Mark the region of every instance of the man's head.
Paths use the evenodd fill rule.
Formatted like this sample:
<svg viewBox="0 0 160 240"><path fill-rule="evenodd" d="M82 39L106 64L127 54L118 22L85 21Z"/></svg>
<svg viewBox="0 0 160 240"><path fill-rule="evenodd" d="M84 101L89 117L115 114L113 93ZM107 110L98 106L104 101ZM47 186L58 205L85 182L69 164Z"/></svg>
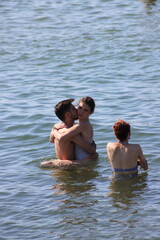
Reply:
<svg viewBox="0 0 160 240"><path fill-rule="evenodd" d="M115 135L116 136L118 140L123 141L127 139L127 138L130 134L130 124L122 120L120 120L116 122L113 127Z"/></svg>
<svg viewBox="0 0 160 240"><path fill-rule="evenodd" d="M64 100L58 103L55 107L55 112L56 116L62 121L63 121L67 120L64 118L66 118L66 114L68 114L68 117L69 115L71 119L74 120L78 119L77 115L77 111L75 107L74 107L72 103L75 100L73 99L66 99L68 100Z"/></svg>

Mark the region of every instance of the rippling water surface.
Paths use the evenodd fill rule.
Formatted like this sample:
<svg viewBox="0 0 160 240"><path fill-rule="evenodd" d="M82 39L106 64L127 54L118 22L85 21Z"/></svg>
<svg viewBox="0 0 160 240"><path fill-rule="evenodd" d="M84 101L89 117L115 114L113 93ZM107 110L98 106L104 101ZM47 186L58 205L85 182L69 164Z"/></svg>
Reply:
<svg viewBox="0 0 160 240"><path fill-rule="evenodd" d="M160 219L159 169L160 163L159 153L160 145L159 139L160 79L160 4L159 0L134 1L102 0L69 1L65 0L55 1L48 0L11 1L0 1L0 99L1 103L0 114L0 141L0 181L1 185L0 196L0 210L1 214L0 235L1 240L8 239L106 239L117 240L130 239L160 239L159 223ZM87 167L70 171L61 169L45 170L39 168L39 162L55 158L55 153L52 144L48 142L49 134L52 127L58 120L53 112L53 108L58 101L68 98L73 98L77 100L86 95L94 97L96 104L96 111L90 118L94 128L94 137L99 155L97 163ZM127 181L115 182L110 178L112 174L107 158L105 146L110 141L114 141L112 126L117 119L123 119L130 122L132 129L132 142L140 143L149 164L149 169L147 173L141 171L138 178Z"/></svg>

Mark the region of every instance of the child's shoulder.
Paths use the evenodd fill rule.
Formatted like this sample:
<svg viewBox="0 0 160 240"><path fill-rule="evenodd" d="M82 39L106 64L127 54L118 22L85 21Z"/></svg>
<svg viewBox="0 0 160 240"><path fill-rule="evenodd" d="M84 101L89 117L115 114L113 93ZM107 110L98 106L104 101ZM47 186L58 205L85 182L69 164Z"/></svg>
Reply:
<svg viewBox="0 0 160 240"><path fill-rule="evenodd" d="M139 144L129 144L130 147L137 148L141 148Z"/></svg>
<svg viewBox="0 0 160 240"><path fill-rule="evenodd" d="M118 147L117 143L113 142L109 142L108 144L107 142L107 148L113 149L114 147L114 149Z"/></svg>
<svg viewBox="0 0 160 240"><path fill-rule="evenodd" d="M88 121L83 121L85 122L81 122L80 121L79 126L83 128L90 127L92 128L92 126L90 122Z"/></svg>

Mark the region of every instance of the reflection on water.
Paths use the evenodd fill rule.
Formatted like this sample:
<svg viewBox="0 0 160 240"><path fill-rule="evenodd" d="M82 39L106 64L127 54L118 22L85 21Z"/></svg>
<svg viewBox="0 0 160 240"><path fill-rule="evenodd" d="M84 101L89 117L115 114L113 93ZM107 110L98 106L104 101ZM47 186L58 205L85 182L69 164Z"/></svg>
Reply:
<svg viewBox="0 0 160 240"><path fill-rule="evenodd" d="M141 174L137 177L125 180L119 180L119 181L114 179L110 182L109 189L110 191L108 195L110 197L112 197L113 203L113 205L117 208L128 209L134 202L134 198L138 196L143 192L147 185L147 174L146 172Z"/></svg>
<svg viewBox="0 0 160 240"><path fill-rule="evenodd" d="M147 5L155 5L157 0L140 0L143 2Z"/></svg>
<svg viewBox="0 0 160 240"><path fill-rule="evenodd" d="M142 1L145 5L146 10L151 10L154 5L155 7L156 3L157 0L141 0L141 3Z"/></svg>
<svg viewBox="0 0 160 240"><path fill-rule="evenodd" d="M94 166L93 166L89 168L85 167L77 169L71 170L55 169L52 173L52 175L55 179L57 183L52 188L56 190L55 194L58 195L69 193L78 193L85 192L89 190L94 187L93 182L89 180L93 179L98 176L98 172L94 170Z"/></svg>
<svg viewBox="0 0 160 240"><path fill-rule="evenodd" d="M157 0L144 0L142 1L148 5L155 5L155 4Z"/></svg>
<svg viewBox="0 0 160 240"><path fill-rule="evenodd" d="M76 239L77 234L81 234L84 230L84 226L87 224L93 224L97 222L94 214L91 210L97 202L98 199L90 198L90 189L96 189L96 185L94 184L94 180L99 174L94 168L96 163L91 166L87 167L83 167L78 169L67 170L63 169L56 169L52 172L52 176L56 182L53 187L54 194L53 203L59 215L59 225L66 226L72 229L78 225L79 233L76 231L72 233L72 239ZM64 236L61 238L64 239ZM73 213L74 210L74 215Z"/></svg>

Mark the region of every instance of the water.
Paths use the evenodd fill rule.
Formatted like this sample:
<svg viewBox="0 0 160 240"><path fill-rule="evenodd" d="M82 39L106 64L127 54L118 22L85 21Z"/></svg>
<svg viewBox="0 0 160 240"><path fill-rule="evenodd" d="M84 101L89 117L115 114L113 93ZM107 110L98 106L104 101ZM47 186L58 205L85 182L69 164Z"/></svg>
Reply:
<svg viewBox="0 0 160 240"><path fill-rule="evenodd" d="M0 239L5 240L16 239L111 239L115 240L134 239L140 240L160 239L159 221L160 217L159 205L160 201L159 188L159 151L160 147L159 138L159 114L160 64L159 58L160 52L160 1L131 1L127 0L123 2L116 0L69 1L65 0L58 1L42 0L16 1L9 0L0 2L0 94L1 105L0 112L0 141L0 181L1 185L0 196L0 210L1 214ZM62 99L71 98L79 99L87 95L94 97L96 104L96 109L91 119L94 129L94 137L99 155L98 163L71 171L58 169L50 170L39 169L39 163L44 160L50 160L56 156L52 144L48 142L49 134L52 127L58 120L53 112L54 105ZM106 154L106 143L114 140L112 125L118 119L123 119L130 122L132 129L132 141L140 144L149 163L148 173L141 171L138 178L121 182L115 182L110 178L112 174Z"/></svg>

